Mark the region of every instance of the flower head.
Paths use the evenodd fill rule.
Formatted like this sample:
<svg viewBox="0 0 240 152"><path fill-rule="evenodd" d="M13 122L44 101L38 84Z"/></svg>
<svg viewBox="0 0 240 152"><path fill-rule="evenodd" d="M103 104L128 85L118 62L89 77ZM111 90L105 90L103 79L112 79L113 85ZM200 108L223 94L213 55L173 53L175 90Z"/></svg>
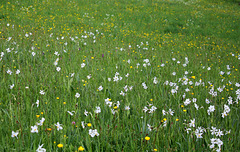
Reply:
<svg viewBox="0 0 240 152"><path fill-rule="evenodd" d="M64 147L63 146L63 144L58 144L57 146L60 148Z"/></svg>
<svg viewBox="0 0 240 152"><path fill-rule="evenodd" d="M92 136L90 137L99 136L99 132L98 134L97 129L93 130L91 129L89 131L89 135Z"/></svg>
<svg viewBox="0 0 240 152"><path fill-rule="evenodd" d="M101 112L101 108L100 107L96 107L95 113L97 113L97 114Z"/></svg>
<svg viewBox="0 0 240 152"><path fill-rule="evenodd" d="M76 93L75 97L78 98L80 97L80 94L78 93Z"/></svg>
<svg viewBox="0 0 240 152"><path fill-rule="evenodd" d="M43 95L46 93L42 90L40 90L40 94Z"/></svg>
<svg viewBox="0 0 240 152"><path fill-rule="evenodd" d="M84 151L84 149L81 145L78 149L80 151Z"/></svg>
<svg viewBox="0 0 240 152"><path fill-rule="evenodd" d="M54 125L56 126L58 131L63 129L62 125L61 127L62 123L61 125L58 121L57 124Z"/></svg>
<svg viewBox="0 0 240 152"><path fill-rule="evenodd" d="M16 136L20 133L18 131L14 132L13 130L12 133L11 137L14 137L19 138Z"/></svg>
<svg viewBox="0 0 240 152"><path fill-rule="evenodd" d="M148 140L146 141L150 140L150 137L146 136L145 139L146 140Z"/></svg>
<svg viewBox="0 0 240 152"><path fill-rule="evenodd" d="M37 125L33 125L35 126L31 126L31 130L32 128L31 133L38 133L38 129Z"/></svg>
<svg viewBox="0 0 240 152"><path fill-rule="evenodd" d="M39 152L46 152L46 149L41 147L43 147L43 143L41 146L40 145L36 151Z"/></svg>

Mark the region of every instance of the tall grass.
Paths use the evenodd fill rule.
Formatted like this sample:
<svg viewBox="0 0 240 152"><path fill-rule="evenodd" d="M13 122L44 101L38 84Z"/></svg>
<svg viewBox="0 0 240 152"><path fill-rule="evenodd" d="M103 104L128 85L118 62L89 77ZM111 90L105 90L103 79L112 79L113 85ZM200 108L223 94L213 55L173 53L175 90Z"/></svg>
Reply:
<svg viewBox="0 0 240 152"><path fill-rule="evenodd" d="M238 4L227 1L185 0L156 0L146 1L142 0L98 1L66 0L24 1L2 0L0 4L0 45L1 49L0 68L0 135L0 151L73 151L211 151L237 151L240 145L239 118L239 101L240 97L239 70L239 62L240 58L239 49L239 21L240 13Z"/></svg>

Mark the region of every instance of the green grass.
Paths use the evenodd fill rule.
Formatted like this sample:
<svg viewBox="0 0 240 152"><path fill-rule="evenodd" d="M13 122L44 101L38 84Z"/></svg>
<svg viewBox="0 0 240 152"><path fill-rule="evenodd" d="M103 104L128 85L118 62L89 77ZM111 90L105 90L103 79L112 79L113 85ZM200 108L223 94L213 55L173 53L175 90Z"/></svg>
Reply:
<svg viewBox="0 0 240 152"><path fill-rule="evenodd" d="M240 132L239 119L240 113L238 101L239 79L240 44L239 40L240 36L239 23L240 14L239 1L195 0L128 0L113 1L53 0L28 0L24 1L2 0L0 4L0 41L1 55L0 66L0 115L0 151L36 151L41 144L48 151L77 151L81 145L85 151L209 151L217 150L218 146L211 148L211 139L215 138L222 141L221 151L238 151L240 143ZM46 118L43 125L38 125L38 133L31 133L31 127L37 124L42 118ZM220 137L211 132L213 126L224 133ZM92 137L88 134L90 129L97 129L99 136ZM224 105L229 105L230 111L223 119ZM153 106L157 108L150 113L143 110L146 106L149 110ZM208 114L209 106L214 106L215 110ZM57 129L57 121L62 125L62 130ZM12 137L12 131L20 133L16 137ZM96 107L102 108L100 113L95 113ZM204 130L198 135L197 131L200 126ZM107 105L105 101L108 97L112 105ZM209 93L213 88L217 95L213 95ZM114 76L122 79L114 82ZM190 124L195 118L195 127ZM173 115L169 114L169 109L174 111ZM191 100L190 104L186 103L187 98ZM88 116L84 115L85 110L89 112ZM125 92L125 96L120 95L121 91ZM130 106L130 110L125 110L126 106ZM79 98L75 97L76 93L80 94ZM168 112L165 116L161 110ZM228 100L232 97L232 105ZM205 99L211 100L209 105ZM75 111L72 116L68 112ZM224 88L220 93L219 87ZM144 137L151 137L148 141ZM144 59L149 59L149 64ZM153 83L156 76L157 82ZM45 94L40 94L41 89ZM58 72L57 67L62 68ZM39 106L35 103L39 100ZM64 145L60 149L59 144ZM128 90L124 89L127 84ZM145 90L143 83L147 86ZM176 93L171 92L177 89ZM195 97L197 101L193 103ZM86 125L91 122L91 126ZM103 89L99 90L100 85ZM19 74L15 73L20 70Z"/></svg>

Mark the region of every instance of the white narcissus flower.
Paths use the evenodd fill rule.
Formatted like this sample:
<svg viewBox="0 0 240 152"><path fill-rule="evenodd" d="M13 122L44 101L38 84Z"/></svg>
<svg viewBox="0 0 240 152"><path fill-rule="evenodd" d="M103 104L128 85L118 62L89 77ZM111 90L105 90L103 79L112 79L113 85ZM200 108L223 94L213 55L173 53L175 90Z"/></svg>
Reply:
<svg viewBox="0 0 240 152"><path fill-rule="evenodd" d="M101 108L100 107L96 107L95 113L100 113L101 112Z"/></svg>
<svg viewBox="0 0 240 152"><path fill-rule="evenodd" d="M99 136L99 132L98 134L97 129L93 130L91 129L89 131L89 135L92 136L90 137Z"/></svg>
<svg viewBox="0 0 240 152"><path fill-rule="evenodd" d="M209 116L210 114L210 113L215 111L215 107L212 105L210 105L207 111L208 113Z"/></svg>
<svg viewBox="0 0 240 152"><path fill-rule="evenodd" d="M172 109L169 109L169 114L173 116L174 112Z"/></svg>
<svg viewBox="0 0 240 152"><path fill-rule="evenodd" d="M222 132L219 128L218 130L215 134L215 135L220 137L224 135L223 132L223 130Z"/></svg>
<svg viewBox="0 0 240 152"><path fill-rule="evenodd" d="M67 111L72 117L74 115L72 114L76 112L74 111Z"/></svg>
<svg viewBox="0 0 240 152"><path fill-rule="evenodd" d="M45 118L42 118L38 124L37 122L37 125L42 126L45 120Z"/></svg>
<svg viewBox="0 0 240 152"><path fill-rule="evenodd" d="M149 109L145 106L143 109L144 112L146 113Z"/></svg>
<svg viewBox="0 0 240 152"><path fill-rule="evenodd" d="M59 53L55 51L55 53L54 54L58 56L61 55Z"/></svg>
<svg viewBox="0 0 240 152"><path fill-rule="evenodd" d="M87 77L87 79L90 79L92 77L90 73Z"/></svg>
<svg viewBox="0 0 240 152"><path fill-rule="evenodd" d="M78 93L76 93L75 97L78 98L80 97L80 94Z"/></svg>
<svg viewBox="0 0 240 152"><path fill-rule="evenodd" d="M211 135L215 135L217 131L216 127L211 126L212 130L210 130L211 134Z"/></svg>
<svg viewBox="0 0 240 152"><path fill-rule="evenodd" d="M113 81L119 81L119 77L115 75L113 78Z"/></svg>
<svg viewBox="0 0 240 152"><path fill-rule="evenodd" d="M158 83L158 81L156 77L154 77L153 83L156 84Z"/></svg>
<svg viewBox="0 0 240 152"><path fill-rule="evenodd" d="M149 124L147 124L149 132L150 131L152 131L152 126Z"/></svg>
<svg viewBox="0 0 240 152"><path fill-rule="evenodd" d="M85 65L87 64L83 63L81 64L81 68L85 67Z"/></svg>
<svg viewBox="0 0 240 152"><path fill-rule="evenodd" d="M192 121L189 123L189 127L195 127L195 119L189 121Z"/></svg>
<svg viewBox="0 0 240 152"><path fill-rule="evenodd" d="M12 51L10 50L12 49L8 48L6 50L8 53Z"/></svg>
<svg viewBox="0 0 240 152"><path fill-rule="evenodd" d="M40 94L43 95L46 93L42 90L40 90Z"/></svg>
<svg viewBox="0 0 240 152"><path fill-rule="evenodd" d="M32 128L31 133L38 133L38 129L37 125L33 125L35 126L31 126L31 130Z"/></svg>
<svg viewBox="0 0 240 152"><path fill-rule="evenodd" d="M59 72L61 69L62 68L58 67L55 69Z"/></svg>
<svg viewBox="0 0 240 152"><path fill-rule="evenodd" d="M114 116L116 111L113 109L111 109L112 114L113 114Z"/></svg>
<svg viewBox="0 0 240 152"><path fill-rule="evenodd" d="M144 89L147 89L148 88L145 83L144 81L142 84L142 85Z"/></svg>
<svg viewBox="0 0 240 152"><path fill-rule="evenodd" d="M14 85L13 83L11 86L10 84L10 89L13 89Z"/></svg>
<svg viewBox="0 0 240 152"><path fill-rule="evenodd" d="M12 74L12 71L8 69L6 72L10 75Z"/></svg>
<svg viewBox="0 0 240 152"><path fill-rule="evenodd" d="M16 136L20 133L18 131L14 132L13 130L12 133L11 137L14 137L19 138Z"/></svg>
<svg viewBox="0 0 240 152"><path fill-rule="evenodd" d="M84 129L85 128L85 124L83 120L81 123L81 125Z"/></svg>
<svg viewBox="0 0 240 152"><path fill-rule="evenodd" d="M43 143L41 146L40 145L36 151L37 152L46 152L46 149L41 147L43 147Z"/></svg>
<svg viewBox="0 0 240 152"><path fill-rule="evenodd" d="M88 116L88 114L89 112L85 110L84 115L87 116Z"/></svg>
<svg viewBox="0 0 240 152"><path fill-rule="evenodd" d="M37 103L37 107L39 107L39 100L37 100L36 105Z"/></svg>
<svg viewBox="0 0 240 152"><path fill-rule="evenodd" d="M191 128L187 128L186 130L188 135L190 130L191 132Z"/></svg>
<svg viewBox="0 0 240 152"><path fill-rule="evenodd" d="M165 115L166 115L167 112L164 110L162 110L162 114Z"/></svg>
<svg viewBox="0 0 240 152"><path fill-rule="evenodd" d="M57 124L54 125L56 126L58 131L63 129L62 125L61 127L62 123L61 125L58 121Z"/></svg>
<svg viewBox="0 0 240 152"><path fill-rule="evenodd" d="M19 68L18 70L17 68L16 74L19 74L20 72Z"/></svg>
<svg viewBox="0 0 240 152"><path fill-rule="evenodd" d="M98 90L101 91L103 90L103 87L101 86L99 86Z"/></svg>
<svg viewBox="0 0 240 152"><path fill-rule="evenodd" d="M120 95L125 96L125 94L122 90L120 94Z"/></svg>
<svg viewBox="0 0 240 152"><path fill-rule="evenodd" d="M202 133L195 133L196 137L199 138L203 138L202 135Z"/></svg>
<svg viewBox="0 0 240 152"><path fill-rule="evenodd" d="M153 106L149 109L149 113L153 113L157 108L154 106Z"/></svg>
<svg viewBox="0 0 240 152"><path fill-rule="evenodd" d="M130 107L129 106L125 106L125 110L130 110Z"/></svg>

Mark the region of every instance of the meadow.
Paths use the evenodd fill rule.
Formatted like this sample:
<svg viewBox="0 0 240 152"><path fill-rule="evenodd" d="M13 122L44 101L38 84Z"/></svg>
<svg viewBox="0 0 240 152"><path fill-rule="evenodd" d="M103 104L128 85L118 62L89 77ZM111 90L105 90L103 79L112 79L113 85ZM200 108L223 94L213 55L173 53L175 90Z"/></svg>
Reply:
<svg viewBox="0 0 240 152"><path fill-rule="evenodd" d="M240 51L240 10L239 1L229 0L106 0L97 1L93 0L0 0L0 136L0 151L5 152L20 151L35 151L39 152L52 151L72 152L83 151L93 152L128 151L149 151L240 151L240 110L239 106L240 96Z"/></svg>

